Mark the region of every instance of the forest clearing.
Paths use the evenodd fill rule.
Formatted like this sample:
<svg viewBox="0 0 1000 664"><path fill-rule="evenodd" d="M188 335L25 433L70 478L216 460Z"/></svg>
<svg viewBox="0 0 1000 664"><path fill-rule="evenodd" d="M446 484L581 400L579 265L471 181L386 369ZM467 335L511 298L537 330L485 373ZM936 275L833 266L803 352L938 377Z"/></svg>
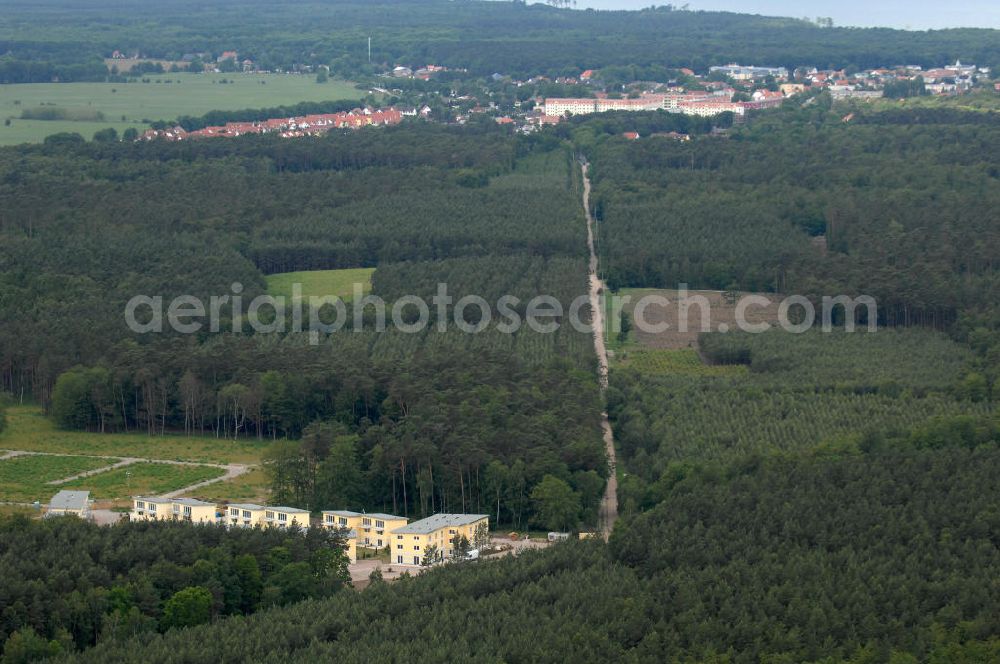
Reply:
<svg viewBox="0 0 1000 664"><path fill-rule="evenodd" d="M336 296L347 302L353 298L355 284L361 284L363 295L371 292L372 278L375 268L349 268L345 269L305 271L271 274L266 277L268 293L275 296L283 296L290 300L294 298L292 288L294 284L301 284L300 297L306 299L310 297Z"/></svg>

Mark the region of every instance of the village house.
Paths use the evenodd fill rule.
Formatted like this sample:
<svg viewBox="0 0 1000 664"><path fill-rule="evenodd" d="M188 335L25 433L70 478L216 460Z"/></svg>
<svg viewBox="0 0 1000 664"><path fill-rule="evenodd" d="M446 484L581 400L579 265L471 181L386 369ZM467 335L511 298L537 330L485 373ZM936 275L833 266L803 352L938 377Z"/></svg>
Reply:
<svg viewBox="0 0 1000 664"><path fill-rule="evenodd" d="M396 564L408 566L421 566L425 557L433 552L433 562L440 562L451 559L454 554L454 544L457 538L465 537L474 551L478 551L476 542L488 529L488 515L474 514L438 514L395 529L390 532L392 544L391 553L391 560Z"/></svg>

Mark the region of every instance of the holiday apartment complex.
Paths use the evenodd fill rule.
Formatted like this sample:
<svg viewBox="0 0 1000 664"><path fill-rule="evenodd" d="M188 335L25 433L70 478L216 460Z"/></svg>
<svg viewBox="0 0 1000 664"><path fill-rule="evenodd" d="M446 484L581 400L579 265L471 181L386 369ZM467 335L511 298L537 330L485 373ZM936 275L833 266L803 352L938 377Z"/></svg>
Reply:
<svg viewBox="0 0 1000 664"><path fill-rule="evenodd" d="M405 517L381 513L361 513L345 510L334 510L322 512L322 523L324 527L348 528L356 531L359 546L381 549L389 545L389 533L395 529L405 526L409 520Z"/></svg>
<svg viewBox="0 0 1000 664"><path fill-rule="evenodd" d="M468 542L471 549L478 549L482 539L488 530L488 516L479 514L437 514L390 531L392 540L390 560L395 564L411 566L423 565L426 557L431 557L426 562L432 563L451 559L455 554L455 540L464 537Z"/></svg>
<svg viewBox="0 0 1000 664"><path fill-rule="evenodd" d="M173 498L137 496L133 498L133 508L130 514L130 521L150 521L181 520L196 523L217 523L217 511L216 504L189 498Z"/></svg>

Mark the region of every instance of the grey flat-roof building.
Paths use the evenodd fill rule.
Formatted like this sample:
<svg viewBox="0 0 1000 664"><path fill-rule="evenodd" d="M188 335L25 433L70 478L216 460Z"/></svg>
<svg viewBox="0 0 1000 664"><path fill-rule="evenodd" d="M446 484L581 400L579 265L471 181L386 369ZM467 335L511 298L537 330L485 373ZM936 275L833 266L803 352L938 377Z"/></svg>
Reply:
<svg viewBox="0 0 1000 664"><path fill-rule="evenodd" d="M82 518L87 518L89 514L90 500L88 491L61 490L51 499L45 517L72 515Z"/></svg>

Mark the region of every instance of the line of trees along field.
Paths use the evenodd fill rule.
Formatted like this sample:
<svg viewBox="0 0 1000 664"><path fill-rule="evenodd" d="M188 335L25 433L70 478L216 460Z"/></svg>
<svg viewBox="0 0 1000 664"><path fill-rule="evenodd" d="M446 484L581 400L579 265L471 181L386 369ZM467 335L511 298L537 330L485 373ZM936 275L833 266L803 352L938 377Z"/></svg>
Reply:
<svg viewBox="0 0 1000 664"><path fill-rule="evenodd" d="M629 12L577 11L521 2L446 2L442 0L314 1L288 6L256 1L207 4L181 0L152 7L92 0L84 3L49 0L40 4L20 0L10 3L0 30L0 83L105 79L102 60L116 50L158 59L178 60L185 54L208 52L214 56L234 49L264 70L290 69L295 65L325 65L348 77L368 75L400 62L418 66L429 63L467 69L477 77L498 72L526 78L532 75L576 75L588 68L706 67L733 62L763 62L769 65L870 68L906 63L932 67L959 59L984 65L1000 64L996 31L970 29L917 32L899 30L822 27L805 20L683 10L667 5ZM368 59L368 36L372 37L371 63Z"/></svg>

